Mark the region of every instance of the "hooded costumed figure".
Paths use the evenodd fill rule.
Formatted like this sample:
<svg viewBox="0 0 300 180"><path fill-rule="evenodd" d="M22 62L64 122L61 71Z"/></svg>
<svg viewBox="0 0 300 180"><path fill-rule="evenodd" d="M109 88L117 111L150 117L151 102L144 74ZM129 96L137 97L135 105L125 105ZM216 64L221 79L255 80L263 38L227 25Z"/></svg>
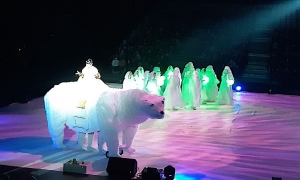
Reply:
<svg viewBox="0 0 300 180"><path fill-rule="evenodd" d="M207 76L205 74L205 68L202 68L201 71L198 67L196 70L198 72L200 81L201 88L200 91L201 99L200 104L204 104L207 99L206 90L206 86L209 80Z"/></svg>
<svg viewBox="0 0 300 180"><path fill-rule="evenodd" d="M163 95L165 98L165 108L168 109L177 110L175 109L179 107L182 108L184 107L183 101L182 103L181 88L181 78L180 69L177 67L176 67L173 72L170 76L170 82L169 82Z"/></svg>
<svg viewBox="0 0 300 180"><path fill-rule="evenodd" d="M206 89L207 101L210 102L215 102L218 94L218 85L220 82L217 78L212 66L210 64L206 69L206 76L207 76L209 80L205 87Z"/></svg>
<svg viewBox="0 0 300 180"><path fill-rule="evenodd" d="M148 70L144 72L144 90L147 91L147 86L149 78L150 73Z"/></svg>
<svg viewBox="0 0 300 180"><path fill-rule="evenodd" d="M157 95L162 95L163 93L161 89L161 86L164 84L165 76L161 76L161 74L160 67L155 67L153 68L153 72L157 73L156 74L156 77L159 94Z"/></svg>
<svg viewBox="0 0 300 180"><path fill-rule="evenodd" d="M123 88L124 90L133 89L137 89L136 83L133 77L133 73L130 71L128 71L125 75L123 83Z"/></svg>
<svg viewBox="0 0 300 180"><path fill-rule="evenodd" d="M192 77L190 81L189 82L189 92L190 96L188 98L187 105L185 105L189 108L193 108L192 109L196 110L196 108L200 106L201 99L200 88L201 90L201 85L198 72L196 71L195 70L192 74Z"/></svg>
<svg viewBox="0 0 300 180"><path fill-rule="evenodd" d="M134 79L137 85L137 89L144 90L144 71L143 67L139 66L135 72L134 75Z"/></svg>
<svg viewBox="0 0 300 180"><path fill-rule="evenodd" d="M155 72L151 72L149 75L148 81L146 89L147 92L151 94L159 95L159 87L157 83L156 73Z"/></svg>
<svg viewBox="0 0 300 180"><path fill-rule="evenodd" d="M217 99L217 104L224 105L233 105L233 95L232 86L234 83L234 78L230 68L227 66L226 65L223 71L222 76L219 93Z"/></svg>
<svg viewBox="0 0 300 180"><path fill-rule="evenodd" d="M172 66L170 65L166 71L163 76L166 77L164 79L164 83L161 87L161 91L164 92L167 86L170 81L170 76L171 78L172 73L174 70Z"/></svg>
<svg viewBox="0 0 300 180"><path fill-rule="evenodd" d="M193 77L192 78L193 74L193 71L194 73L195 69L192 62L188 62L190 63L187 63L183 71L182 78L183 76L182 81L182 97L184 105L187 106L188 104L190 93L189 95L190 91L190 82L188 81L191 81Z"/></svg>

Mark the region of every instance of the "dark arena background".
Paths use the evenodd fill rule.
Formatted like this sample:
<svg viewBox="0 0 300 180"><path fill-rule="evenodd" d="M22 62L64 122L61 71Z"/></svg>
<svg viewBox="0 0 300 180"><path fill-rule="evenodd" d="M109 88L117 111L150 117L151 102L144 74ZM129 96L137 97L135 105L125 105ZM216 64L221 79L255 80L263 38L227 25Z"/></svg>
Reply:
<svg viewBox="0 0 300 180"><path fill-rule="evenodd" d="M53 149L47 127L44 110L43 97L53 86L62 82L75 81L79 78L75 73L82 70L87 59L91 58L101 74L101 79L112 87L121 87L126 72L135 70L139 65L150 71L157 65L164 74L169 65L183 69L188 62L193 62L195 67L201 68L212 64L219 80L225 66L230 66L235 78L234 91L238 85L242 89L235 92L235 107L220 107L213 104L202 106L199 111L169 111L164 123L157 121L144 123L140 128L135 142L138 152L134 155L124 153L124 157L137 159L140 172L146 166L162 168L170 164L176 168L177 180L216 179L276 179L295 180L300 178L300 105L300 0L151 0L119 0L83 0L73 1L69 0L55 1L8 0L0 2L0 162L0 180L7 178L6 174L16 171L17 179L23 179L18 174L31 174L36 179L108 179L104 173L108 160L104 155L69 149L65 151ZM62 164L75 157L87 163L87 176L68 175L62 174ZM74 132L67 130L68 143L73 144L76 139ZM124 62L117 70L111 66L114 58ZM148 137L153 137L148 143Z"/></svg>

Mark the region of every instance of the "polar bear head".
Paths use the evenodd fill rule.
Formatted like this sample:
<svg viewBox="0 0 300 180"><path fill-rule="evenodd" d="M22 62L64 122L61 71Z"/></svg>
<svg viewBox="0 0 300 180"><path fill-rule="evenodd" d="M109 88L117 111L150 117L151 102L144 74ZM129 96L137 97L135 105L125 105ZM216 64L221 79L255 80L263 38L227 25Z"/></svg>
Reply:
<svg viewBox="0 0 300 180"><path fill-rule="evenodd" d="M118 103L119 111L120 112L114 112L121 118L125 118L123 119L127 122L138 124L145 122L148 119L160 119L164 118L165 113L164 104L165 98L161 96L153 95L155 94L150 94L145 91L137 89L131 89L126 91L116 92L118 93L120 98Z"/></svg>
<svg viewBox="0 0 300 180"><path fill-rule="evenodd" d="M152 94L146 93L141 97L140 106L139 108L149 116L149 118L154 119L160 119L164 118L165 113L164 104L165 99L163 96L159 96Z"/></svg>
<svg viewBox="0 0 300 180"><path fill-rule="evenodd" d="M110 91L103 93L99 99L99 105L101 114L102 114L100 119L111 119L115 119L117 123L126 124L140 124L144 122L148 119L163 119L165 114L164 104L165 98L161 96L153 95L155 94L150 94L143 90L135 89L131 89L127 90Z"/></svg>

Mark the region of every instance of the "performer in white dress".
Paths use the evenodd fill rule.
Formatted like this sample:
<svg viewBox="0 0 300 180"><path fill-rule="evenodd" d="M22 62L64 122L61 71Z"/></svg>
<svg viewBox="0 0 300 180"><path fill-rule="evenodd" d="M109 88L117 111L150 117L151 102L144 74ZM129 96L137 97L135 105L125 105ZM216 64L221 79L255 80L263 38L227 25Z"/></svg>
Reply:
<svg viewBox="0 0 300 180"><path fill-rule="evenodd" d="M99 73L97 68L93 66L93 62L91 58L86 61L86 65L82 70L82 72L77 72L76 74L80 76L78 80L79 97L79 101L77 105L77 107L81 109L85 109L86 103L87 101L92 100L95 96L99 94L99 91L103 91L103 92L109 89L109 86L107 85L100 79L101 77L100 73ZM87 141L88 139L87 147L86 151L97 151L96 149L92 148L92 143L94 135L94 133L88 133L88 136ZM85 133L78 133L78 144L79 148L83 148Z"/></svg>
<svg viewBox="0 0 300 180"><path fill-rule="evenodd" d="M206 75L209 79L209 80L205 87L206 89L207 101L210 102L215 102L218 94L218 85L220 82L217 78L217 77L214 71L212 66L210 64L206 69Z"/></svg>
<svg viewBox="0 0 300 180"><path fill-rule="evenodd" d="M163 76L166 77L164 79L164 83L161 87L161 90L163 94L165 90L170 81L170 76L171 78L172 73L174 70L172 66L170 65L167 69Z"/></svg>
<svg viewBox="0 0 300 180"><path fill-rule="evenodd" d="M144 72L144 91L147 91L147 86L149 79L150 72L148 70Z"/></svg>
<svg viewBox="0 0 300 180"><path fill-rule="evenodd" d="M124 90L133 89L137 89L136 84L136 83L133 77L133 73L130 71L128 71L125 75L123 83L123 88Z"/></svg>
<svg viewBox="0 0 300 180"><path fill-rule="evenodd" d="M184 108L184 105L182 101L181 90L181 77L180 70L177 66L171 74L170 72L170 80L163 95L165 98L165 108L168 109L176 110L178 108Z"/></svg>
<svg viewBox="0 0 300 180"><path fill-rule="evenodd" d="M186 107L196 110L196 108L200 106L200 92L201 86L198 72L196 71L195 70L192 74L192 77L190 81L189 80L189 84L188 89L189 87L189 92L190 96L188 98Z"/></svg>
<svg viewBox="0 0 300 180"><path fill-rule="evenodd" d="M187 71L189 71L193 72L195 70L194 66L192 62L188 62L185 66L184 70L183 68L182 76L182 80L183 78L186 74Z"/></svg>
<svg viewBox="0 0 300 180"><path fill-rule="evenodd" d="M197 68L196 71L198 72L200 81L201 88L200 91L200 95L201 99L200 104L204 104L207 100L206 89L206 84L208 83L209 79L205 74L205 68L202 68L201 70Z"/></svg>
<svg viewBox="0 0 300 180"><path fill-rule="evenodd" d="M144 90L144 71L143 67L139 66L135 72L134 73L134 79L137 85L137 89Z"/></svg>
<svg viewBox="0 0 300 180"><path fill-rule="evenodd" d="M158 89L159 94L157 95L163 95L163 93L161 89L161 86L164 84L165 76L161 76L161 74L160 67L154 67L153 70L156 74L156 77Z"/></svg>
<svg viewBox="0 0 300 180"><path fill-rule="evenodd" d="M193 73L195 70L195 69L192 62L188 62L190 63L187 63L183 71L182 78L183 76L182 81L182 97L184 105L187 106L188 104L188 103L190 96L190 89L189 85L190 87L190 82L192 79Z"/></svg>
<svg viewBox="0 0 300 180"><path fill-rule="evenodd" d="M150 73L149 76L147 85L146 90L148 93L152 94L159 95L159 87L157 83L156 73L154 71Z"/></svg>
<svg viewBox="0 0 300 180"><path fill-rule="evenodd" d="M226 65L223 71L222 76L219 93L217 99L217 104L224 105L233 105L233 95L232 86L234 83L234 78L230 68L227 66Z"/></svg>

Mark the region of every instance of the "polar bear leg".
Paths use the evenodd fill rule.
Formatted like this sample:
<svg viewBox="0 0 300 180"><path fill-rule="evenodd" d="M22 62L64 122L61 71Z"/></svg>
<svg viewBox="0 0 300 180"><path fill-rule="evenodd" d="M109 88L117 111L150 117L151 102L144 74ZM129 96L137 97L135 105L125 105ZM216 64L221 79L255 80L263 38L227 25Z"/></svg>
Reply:
<svg viewBox="0 0 300 180"><path fill-rule="evenodd" d="M109 157L121 157L119 153L119 147L118 132L116 128L110 128L101 132L101 134L104 140L105 143L106 141L107 149L109 152Z"/></svg>
<svg viewBox="0 0 300 180"><path fill-rule="evenodd" d="M101 151L104 155L106 152L106 150L104 148L104 143L105 145L104 139L101 132L99 130L98 133L98 149L100 153Z"/></svg>
<svg viewBox="0 0 300 180"><path fill-rule="evenodd" d="M88 136L87 140L88 140L87 144L86 151L97 152L97 149L96 149L92 147L92 143L94 138L94 133L88 133L88 134L87 138Z"/></svg>
<svg viewBox="0 0 300 180"><path fill-rule="evenodd" d="M88 133L88 142L87 146L88 148L92 147L93 137L94 139L94 133Z"/></svg>
<svg viewBox="0 0 300 180"><path fill-rule="evenodd" d="M131 153L135 152L135 149L131 148L134 138L139 126L137 125L134 125L130 126L123 131L123 135L122 140L124 149L128 152Z"/></svg>
<svg viewBox="0 0 300 180"><path fill-rule="evenodd" d="M53 146L57 148L66 148L66 147L63 143L66 118L64 115L59 115L59 112L55 112L51 110L53 109L47 109L46 107L46 114L48 122L48 129L53 142Z"/></svg>
<svg viewBox="0 0 300 180"><path fill-rule="evenodd" d="M85 133L79 132L77 132L77 147L75 148L80 149L84 148L83 147L85 137Z"/></svg>

